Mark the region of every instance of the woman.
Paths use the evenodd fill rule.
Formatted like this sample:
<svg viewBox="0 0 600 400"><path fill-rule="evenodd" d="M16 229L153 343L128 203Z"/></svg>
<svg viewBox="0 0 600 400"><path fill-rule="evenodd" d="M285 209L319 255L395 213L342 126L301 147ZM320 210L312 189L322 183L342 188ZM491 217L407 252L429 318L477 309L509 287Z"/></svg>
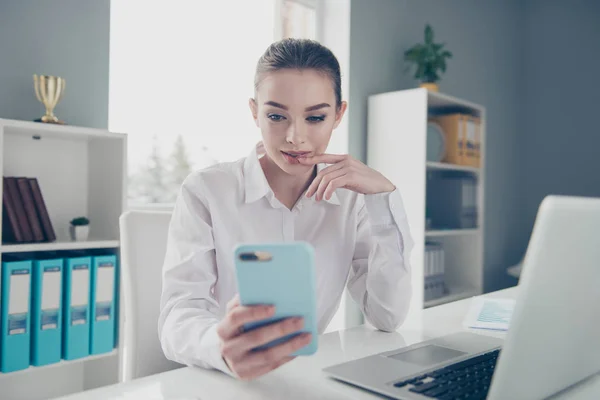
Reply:
<svg viewBox="0 0 600 400"><path fill-rule="evenodd" d="M259 60L255 77L255 96L249 103L253 119L262 133L263 141L249 156L236 162L220 164L191 174L183 184L173 212L163 272L163 286L159 324L159 336L166 357L182 364L215 368L242 379L255 379L292 359L289 355L309 342L310 338L303 334L283 344L261 352L249 352L253 348L301 329L302 320L290 319L249 332L242 332L242 324L273 316L274 308L267 306L244 307L239 305L233 259L233 248L241 242L270 242L300 240L309 242L315 249L318 323L319 332L323 332L339 306L345 285L371 324L384 331L393 331L402 323L407 313L411 294L409 256L412 245L400 194L393 184L381 174L349 156L325 154L332 132L340 122L348 105L342 100L339 64L332 52L313 40L286 39L271 45Z"/></svg>

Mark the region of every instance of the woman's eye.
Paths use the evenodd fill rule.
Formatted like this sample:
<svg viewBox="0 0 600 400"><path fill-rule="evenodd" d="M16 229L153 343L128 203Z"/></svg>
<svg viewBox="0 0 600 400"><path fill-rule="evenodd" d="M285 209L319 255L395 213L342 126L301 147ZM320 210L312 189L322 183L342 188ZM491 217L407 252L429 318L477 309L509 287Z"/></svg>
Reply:
<svg viewBox="0 0 600 400"><path fill-rule="evenodd" d="M286 118L281 115L275 114L269 114L267 117L273 121L277 122L282 120Z"/></svg>
<svg viewBox="0 0 600 400"><path fill-rule="evenodd" d="M311 116L306 119L310 122L320 122L324 121L325 117L326 116Z"/></svg>

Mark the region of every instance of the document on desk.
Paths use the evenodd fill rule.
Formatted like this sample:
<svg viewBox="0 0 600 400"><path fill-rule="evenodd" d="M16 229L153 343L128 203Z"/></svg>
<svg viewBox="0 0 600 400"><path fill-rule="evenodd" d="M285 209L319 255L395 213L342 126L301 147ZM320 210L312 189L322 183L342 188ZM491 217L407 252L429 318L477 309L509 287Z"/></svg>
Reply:
<svg viewBox="0 0 600 400"><path fill-rule="evenodd" d="M470 308L462 324L468 328L484 329L506 331L508 330L515 305L515 300L511 299L493 299L481 297L472 297Z"/></svg>

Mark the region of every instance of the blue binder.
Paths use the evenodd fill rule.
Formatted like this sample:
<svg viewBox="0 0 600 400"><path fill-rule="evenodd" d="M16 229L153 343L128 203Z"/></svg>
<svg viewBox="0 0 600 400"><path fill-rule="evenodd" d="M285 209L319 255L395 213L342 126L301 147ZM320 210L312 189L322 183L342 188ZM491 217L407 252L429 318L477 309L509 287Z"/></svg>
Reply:
<svg viewBox="0 0 600 400"><path fill-rule="evenodd" d="M112 351L115 345L115 307L116 255L93 256L91 303L91 319L90 354L100 354Z"/></svg>
<svg viewBox="0 0 600 400"><path fill-rule="evenodd" d="M31 364L35 366L47 365L59 362L62 356L62 292L63 258L37 260L33 261L32 309L32 319Z"/></svg>
<svg viewBox="0 0 600 400"><path fill-rule="evenodd" d="M32 261L2 261L1 319L2 333L1 331L0 371L6 373L28 368L30 364L30 301Z"/></svg>
<svg viewBox="0 0 600 400"><path fill-rule="evenodd" d="M89 355L90 331L90 309L89 305L90 297L90 281L91 257L70 257L65 259L65 266L63 316L63 359L70 360L81 358Z"/></svg>

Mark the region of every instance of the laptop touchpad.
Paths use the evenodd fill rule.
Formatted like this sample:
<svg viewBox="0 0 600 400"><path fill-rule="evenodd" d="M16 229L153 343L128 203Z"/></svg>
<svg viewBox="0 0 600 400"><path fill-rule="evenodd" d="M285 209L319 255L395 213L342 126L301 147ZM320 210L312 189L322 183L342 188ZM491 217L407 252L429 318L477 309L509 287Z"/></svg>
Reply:
<svg viewBox="0 0 600 400"><path fill-rule="evenodd" d="M448 348L435 345L428 345L414 349L397 353L387 356L390 358L402 361L404 362L416 364L420 366L428 366L436 364L467 354L467 353Z"/></svg>

